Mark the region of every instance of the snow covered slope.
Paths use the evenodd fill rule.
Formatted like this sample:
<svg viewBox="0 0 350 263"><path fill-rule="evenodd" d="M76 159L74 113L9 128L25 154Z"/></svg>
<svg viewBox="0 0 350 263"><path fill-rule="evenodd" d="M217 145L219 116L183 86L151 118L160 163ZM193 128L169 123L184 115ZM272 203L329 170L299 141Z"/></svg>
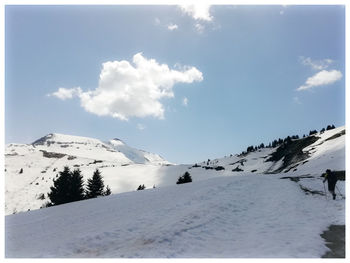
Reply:
<svg viewBox="0 0 350 263"><path fill-rule="evenodd" d="M109 140L107 144L117 151L123 153L124 155L135 163L142 164L149 164L147 163L156 164L170 164L170 163L157 154L150 153L145 151L136 149L129 146L119 139L115 138L116 139Z"/></svg>
<svg viewBox="0 0 350 263"><path fill-rule="evenodd" d="M138 184L149 182L137 176L122 183L117 171L119 167L122 172L127 165L134 165L138 168L131 169L140 172L137 163L148 164L139 174L145 176L145 171L161 169L161 165L169 165L171 164L158 155L135 149L128 146L123 143L117 147L113 144L117 140L112 140L106 143L96 139L84 137L59 134L56 133L45 136L36 141L32 144L10 144L6 146L5 153L5 197L6 201L5 208L6 214L36 209L40 208L47 201L47 194L54 179L64 166L68 166L72 169L79 168L83 173L85 181L92 176L94 170L98 168L102 170L102 175L106 177L105 183L109 185L114 193L133 190ZM132 176L132 172L126 172L126 175ZM111 173L105 174L104 169ZM118 167L116 170L110 168ZM114 181L118 184L114 186ZM139 181L133 183L133 180Z"/></svg>
<svg viewBox="0 0 350 263"><path fill-rule="evenodd" d="M318 176L327 169L338 170L345 170L345 126L312 136L315 142L303 148L301 152L291 153L290 163L284 164L285 157L275 161L269 161L272 155L277 152L279 148L265 148L243 155L234 155L227 157L203 162L196 165L173 165L166 161L158 155L138 150L128 146L120 140L114 139L105 143L96 139L58 134L51 134L42 138L31 145L11 144L6 147L5 168L5 209L6 215L40 208L48 200L47 194L54 179L64 166L68 166L72 169L79 168L82 172L85 183L90 178L97 167L101 171L105 184L109 186L114 194L136 190L140 184L145 184L147 188L168 186L175 184L177 180L184 172L189 171L194 181L198 181L216 177L271 173L284 173L290 176L310 175ZM302 145L306 138L293 141L297 145Z"/></svg>
<svg viewBox="0 0 350 263"><path fill-rule="evenodd" d="M309 173L314 174L322 174L326 169L337 170L345 170L345 127L343 126L297 140L292 140L291 146L286 146L285 151L281 155L281 159L277 161L269 161L270 157L277 151L279 147L273 148L263 148L253 152L242 155L234 155L201 163L198 165L204 166L215 167L222 166L234 170L237 174L254 173L275 173L277 172L303 174ZM286 155L288 155L290 162L285 164ZM312 141L316 141L306 147L302 147Z"/></svg>
<svg viewBox="0 0 350 263"><path fill-rule="evenodd" d="M266 175L229 176L190 183L102 197L13 215L5 216L5 251L6 257L161 257L193 257L197 258L252 257L256 258L269 257L287 257L298 258L321 257L328 249L320 235L331 224L345 224L345 201L341 199L333 201L320 194L308 195L293 181L281 178L282 174ZM315 191L322 190L322 180L318 177L308 178L308 187ZM344 193L345 182L339 182L338 187Z"/></svg>

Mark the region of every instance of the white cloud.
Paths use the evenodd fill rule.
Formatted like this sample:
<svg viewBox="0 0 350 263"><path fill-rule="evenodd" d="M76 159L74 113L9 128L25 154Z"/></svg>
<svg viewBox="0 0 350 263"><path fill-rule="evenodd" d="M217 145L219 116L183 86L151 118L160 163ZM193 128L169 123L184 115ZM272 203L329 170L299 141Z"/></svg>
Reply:
<svg viewBox="0 0 350 263"><path fill-rule="evenodd" d="M342 74L340 71L336 70L326 71L328 70L322 70L306 80L305 84L301 86L297 89L298 91L305 90L318 86L322 86L332 84L342 78Z"/></svg>
<svg viewBox="0 0 350 263"><path fill-rule="evenodd" d="M313 69L316 70L323 70L329 67L334 61L330 59L314 60L313 61L310 57L306 57L300 56L299 58L300 62L304 65L309 66Z"/></svg>
<svg viewBox="0 0 350 263"><path fill-rule="evenodd" d="M197 20L212 21L213 17L210 14L210 7L212 6L205 4L198 4L196 5L180 5L180 8L182 12L190 16L194 19Z"/></svg>
<svg viewBox="0 0 350 263"><path fill-rule="evenodd" d="M178 29L178 25L174 24L170 24L166 27L171 31Z"/></svg>
<svg viewBox="0 0 350 263"><path fill-rule="evenodd" d="M82 92L81 88L79 87L74 88L70 89L68 89L61 87L55 92L51 94L48 94L48 96L54 96L62 100L71 99L76 96L79 96Z"/></svg>
<svg viewBox="0 0 350 263"><path fill-rule="evenodd" d="M141 124L137 124L137 129L141 130L141 131L145 129L145 126Z"/></svg>
<svg viewBox="0 0 350 263"><path fill-rule="evenodd" d="M188 98L184 97L182 102L183 106L187 106L188 104Z"/></svg>
<svg viewBox="0 0 350 263"><path fill-rule="evenodd" d="M81 105L86 111L101 116L110 116L123 120L127 120L131 117L137 117L141 118L149 116L161 119L164 119L164 108L161 99L174 97L173 86L177 83L190 83L203 80L202 73L194 67L185 66L178 70L171 69L165 64L159 64L156 60L143 57L142 53L138 53L133 56L132 64L126 60L118 61L109 61L102 64L102 68L99 79L99 85L95 90L83 92L80 88L68 89L61 88L56 92L51 94L61 99L71 98L77 95L81 101Z"/></svg>
<svg viewBox="0 0 350 263"><path fill-rule="evenodd" d="M195 26L196 31L201 34L202 33L204 32L205 26L199 23L196 23Z"/></svg>

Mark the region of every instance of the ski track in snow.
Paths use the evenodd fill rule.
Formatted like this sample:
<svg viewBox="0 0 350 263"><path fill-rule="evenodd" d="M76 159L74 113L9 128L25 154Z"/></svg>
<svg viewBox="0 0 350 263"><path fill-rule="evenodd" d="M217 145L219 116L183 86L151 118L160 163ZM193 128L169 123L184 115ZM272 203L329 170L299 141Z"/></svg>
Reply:
<svg viewBox="0 0 350 263"><path fill-rule="evenodd" d="M89 200L13 215L6 216L6 257L159 257L163 258L190 257L201 258L224 257L274 257L321 257L328 249L320 235L330 224L345 224L345 200L331 201L320 195L306 195L295 182L279 179L282 175L251 175L216 178L188 184L152 189ZM308 187L318 188L323 187L320 177L307 180ZM338 182L342 190L345 182Z"/></svg>

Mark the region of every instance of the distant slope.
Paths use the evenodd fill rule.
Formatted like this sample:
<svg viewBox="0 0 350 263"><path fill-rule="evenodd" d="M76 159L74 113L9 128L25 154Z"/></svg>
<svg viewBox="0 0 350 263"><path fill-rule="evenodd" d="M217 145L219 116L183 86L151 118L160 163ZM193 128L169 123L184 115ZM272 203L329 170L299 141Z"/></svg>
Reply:
<svg viewBox="0 0 350 263"><path fill-rule="evenodd" d="M58 172L62 170L64 166L68 166L72 169L80 169L84 176L85 181L92 176L93 172L96 168L101 169L102 174L105 178L105 183L109 185L114 193L133 190L139 184L147 182L148 180L140 180L138 176L134 178L138 182L132 183L134 179L130 178L125 182L121 180L114 168L119 167L124 173L124 168L129 165L136 165L140 163L150 165L141 171L138 167L132 170L138 171L144 178L145 171L161 169L161 165L169 165L170 163L162 158L158 155L135 149L122 143L122 146L118 147L111 145L115 140L105 143L97 139L85 137L68 135L53 133L43 137L31 144L10 144L6 146L5 153L5 201L6 199L5 208L6 214L15 213L32 209L38 209L48 200L47 196L54 179L58 177ZM107 175L105 170L108 170ZM131 173L127 172L126 175Z"/></svg>
<svg viewBox="0 0 350 263"><path fill-rule="evenodd" d="M291 141L291 143L282 145L274 148L266 148L260 149L254 152L217 159L211 160L207 162L200 163L199 165L212 167L223 166L233 170L237 173L294 173L306 173L319 174L323 172L327 169L338 170L345 170L345 126L337 128L303 138Z"/></svg>
<svg viewBox="0 0 350 263"><path fill-rule="evenodd" d="M116 138L107 142L107 145L112 146L110 147L117 151L121 152L129 159L138 164L160 164L158 165L166 164L170 164L170 163L157 154L150 153L145 151L136 149L131 147L127 145L122 141Z"/></svg>
<svg viewBox="0 0 350 263"><path fill-rule="evenodd" d="M295 182L280 179L281 175L261 175L253 175L224 177L185 184L120 194L77 202L5 217L5 257L121 257L203 258L238 258L242 257L259 258L319 258L329 250L320 235L331 224L345 224L345 201L340 199L336 201L328 200L322 195L307 195ZM323 191L322 180L318 177L307 179L308 187L315 191ZM344 182L338 182L338 188L344 193L345 186Z"/></svg>
<svg viewBox="0 0 350 263"><path fill-rule="evenodd" d="M147 188L162 187L175 184L177 180L185 171L189 171L194 181L204 180L215 177L271 173L281 173L293 176L304 175L308 174L318 176L327 169L338 170L345 170L345 127L340 127L326 132L317 134L308 138L296 140L282 151L278 149L282 146L274 148L265 148L243 155L234 155L192 165L172 165L158 155L138 150L128 146L120 140L114 139L105 143L96 139L58 134L51 134L42 138L31 145L15 144L8 145L5 150L5 213L10 214L28 210L39 209L44 203L48 201L47 194L50 190L53 180L66 164L72 169L79 168L82 172L85 181L91 177L96 168L100 169L106 185L110 186L113 194L131 191L135 191L140 184L145 184ZM304 144L303 140L311 141L311 144ZM275 154L275 159L271 159ZM285 161L288 154L287 163ZM23 173L19 172L23 169Z"/></svg>

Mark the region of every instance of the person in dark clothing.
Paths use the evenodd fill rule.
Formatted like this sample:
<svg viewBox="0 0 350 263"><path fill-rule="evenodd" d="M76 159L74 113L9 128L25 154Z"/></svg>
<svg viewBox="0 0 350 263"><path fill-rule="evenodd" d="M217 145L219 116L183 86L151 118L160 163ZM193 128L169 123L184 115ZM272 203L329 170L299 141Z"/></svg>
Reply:
<svg viewBox="0 0 350 263"><path fill-rule="evenodd" d="M328 181L328 191L332 194L333 198L334 201L336 198L335 190L335 186L337 181L337 177L335 173L331 172L331 170L327 169L325 175L325 179L323 180L323 184L326 181Z"/></svg>

